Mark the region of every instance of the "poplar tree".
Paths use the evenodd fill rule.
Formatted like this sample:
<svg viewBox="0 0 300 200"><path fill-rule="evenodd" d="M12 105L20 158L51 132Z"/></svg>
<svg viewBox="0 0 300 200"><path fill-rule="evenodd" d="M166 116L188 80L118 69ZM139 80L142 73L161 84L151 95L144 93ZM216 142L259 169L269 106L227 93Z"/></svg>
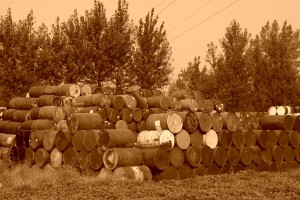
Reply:
<svg viewBox="0 0 300 200"><path fill-rule="evenodd" d="M178 75L178 77L175 82L178 89L191 90L196 90L201 92L203 98L208 99L214 99L215 97L214 91L212 89L214 86L214 79L213 75L210 70L209 71L205 65L200 71L201 65L200 56L194 58L193 62L189 62L187 68L183 69L181 69L181 71Z"/></svg>
<svg viewBox="0 0 300 200"><path fill-rule="evenodd" d="M144 20L140 19L136 34L136 47L134 55L134 63L130 69L131 73L132 81L134 84L138 84L145 88L159 88L164 86L168 84L170 80L170 75L172 71L171 62L171 48L167 39L166 32L164 28L164 23L158 24L158 16L154 16L154 8L147 15Z"/></svg>
<svg viewBox="0 0 300 200"><path fill-rule="evenodd" d="M255 68L254 83L254 95L257 110L265 111L269 106L280 105L295 105L299 90L299 85L298 81L299 75L298 69L295 61L300 57L300 39L299 30L293 30L292 26L285 21L281 29L275 19L272 24L268 22L262 27L261 31L251 43L250 53L253 64Z"/></svg>
<svg viewBox="0 0 300 200"><path fill-rule="evenodd" d="M128 11L128 3L124 0L118 0L118 7L113 16L109 20L107 26L104 31L103 36L103 51L104 57L103 64L103 68L108 74L107 81L111 81L116 87L125 87L129 80L128 68L132 65L133 59L132 57L134 49L133 30L133 23L130 21Z"/></svg>
<svg viewBox="0 0 300 200"><path fill-rule="evenodd" d="M216 90L217 88L216 94L217 98L223 101L229 111L239 111L252 109L248 107L251 105L251 78L253 70L251 68L247 63L246 55L246 51L249 44L250 35L246 29L242 30L241 26L237 21L233 20L230 25L226 30L225 36L220 40L222 51L220 56L214 55L208 56L208 59L216 59L209 62L212 63L213 71L217 85ZM209 53L217 53L211 49L215 48L211 48Z"/></svg>
<svg viewBox="0 0 300 200"><path fill-rule="evenodd" d="M36 52L38 48L37 44L35 42L35 34L33 26L34 22L33 11L30 11L25 19L21 20L17 23L13 22L12 17L11 11L9 8L5 17L0 19L0 83L2 91L2 98L6 100L13 96L24 96L30 87L38 78L36 74L36 66L35 62L36 58Z"/></svg>
<svg viewBox="0 0 300 200"><path fill-rule="evenodd" d="M86 77L86 82L97 83L97 85L101 85L101 83L107 80L113 70L113 65L106 65L107 58L105 54L104 55L105 50L105 46L103 37L105 29L107 28L107 24L106 11L103 4L101 2L94 0L94 7L89 11L85 11L85 17L81 21L84 37L86 41L87 47L86 49L87 53L86 64L83 71Z"/></svg>

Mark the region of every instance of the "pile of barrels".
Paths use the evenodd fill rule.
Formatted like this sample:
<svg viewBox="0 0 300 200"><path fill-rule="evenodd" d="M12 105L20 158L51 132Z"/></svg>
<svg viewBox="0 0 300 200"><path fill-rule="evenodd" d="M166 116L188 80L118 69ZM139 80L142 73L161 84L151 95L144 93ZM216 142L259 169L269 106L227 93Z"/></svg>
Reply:
<svg viewBox="0 0 300 200"><path fill-rule="evenodd" d="M6 155L6 159L13 163L23 163L30 166L36 165L41 168L59 168L63 165L71 166L83 172L89 172L96 173L99 178L106 180L116 179L121 180L133 179L142 181L168 179L183 179L208 174L215 174L236 172L246 169L262 171L266 170L283 171L290 167L297 167L300 160L300 140L297 115L271 115L267 113L237 113L225 112L223 102L203 99L198 91L177 90L168 96L157 90L144 89L136 85L130 87L125 90L108 87L103 88L82 84L63 84L56 86L37 86L30 88L27 97L17 97L10 100L8 109L3 111L0 123L0 155Z"/></svg>
<svg viewBox="0 0 300 200"><path fill-rule="evenodd" d="M0 133L0 165L8 166L11 164L17 164L19 161L18 149L16 145L16 135L12 134Z"/></svg>
<svg viewBox="0 0 300 200"><path fill-rule="evenodd" d="M261 129L260 123L259 122L261 117L269 113L265 112L235 112L236 116L239 118L239 122L238 129L243 130Z"/></svg>

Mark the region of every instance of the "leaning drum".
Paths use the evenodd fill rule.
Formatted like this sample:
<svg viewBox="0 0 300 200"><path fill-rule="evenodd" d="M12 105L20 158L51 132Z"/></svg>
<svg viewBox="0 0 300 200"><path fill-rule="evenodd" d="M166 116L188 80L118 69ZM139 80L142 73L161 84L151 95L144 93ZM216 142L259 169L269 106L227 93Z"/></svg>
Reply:
<svg viewBox="0 0 300 200"><path fill-rule="evenodd" d="M112 170L116 168L116 167L133 166L137 166L142 165L142 155L140 149L136 148L111 148L104 152L103 159L104 165L107 169Z"/></svg>
<svg viewBox="0 0 300 200"><path fill-rule="evenodd" d="M148 166L144 165L140 166L135 166L119 167L114 170L114 179L120 181L126 181L130 180L139 181L148 181L152 180L152 175L151 171Z"/></svg>

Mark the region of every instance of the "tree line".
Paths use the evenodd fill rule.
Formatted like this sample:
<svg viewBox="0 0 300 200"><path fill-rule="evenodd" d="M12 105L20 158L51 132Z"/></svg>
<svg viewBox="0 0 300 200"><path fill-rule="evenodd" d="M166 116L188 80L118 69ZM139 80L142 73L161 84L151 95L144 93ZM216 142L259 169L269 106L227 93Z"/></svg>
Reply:
<svg viewBox="0 0 300 200"><path fill-rule="evenodd" d="M50 30L44 23L35 29L35 19L32 9L25 19L15 23L12 19L11 9L8 8L6 16L0 16L0 89L1 99L6 101L15 96L23 96L33 85L56 85L62 83L73 83L82 82L101 86L104 83L110 83L116 87L124 87L131 84L137 84L145 88L158 88L168 84L172 70L171 61L171 47L167 39L164 23L159 23L158 18L154 13L154 9L148 12L144 19L140 19L135 25L128 15L128 3L124 0L119 0L117 9L111 17L107 18L104 4L95 0L92 10L85 11L84 16L79 16L76 9L67 21L61 22L58 16Z"/></svg>
<svg viewBox="0 0 300 200"><path fill-rule="evenodd" d="M227 111L265 111L269 106L278 105L297 105L300 94L299 74L300 40L299 30L295 30L285 21L281 27L276 20L266 23L258 34L252 37L245 27L244 30L237 21L233 20L227 28L218 45L211 43L207 45L206 65L202 65L198 55L185 66L181 66L181 71L172 83L171 81L172 65L172 51L163 22L160 23L158 18L153 9L136 24L129 17L127 0L119 0L117 8L112 16L107 17L105 6L99 1L95 0L92 8L80 16L76 9L67 21L62 22L57 18L49 29L44 23L36 28L33 10L29 12L26 18L17 22L12 21L12 14L9 8L5 16L0 16L0 99L6 102L11 98L17 96L23 96L34 85L57 85L61 83L72 83L83 82L89 84L103 85L109 83L116 87L124 88L130 85L137 84L144 88L152 89L170 86L169 94L178 89L196 90L201 91L203 98L222 100Z"/></svg>
<svg viewBox="0 0 300 200"><path fill-rule="evenodd" d="M292 26L285 21L281 28L275 19L272 23L268 22L261 28L261 32L252 39L246 28L243 29L237 21L234 19L226 29L225 36L220 39L220 51L217 45L212 43L208 44L206 59L208 66L201 67L200 57L196 57L189 63L187 68L181 70L176 80L171 85L170 90L181 89L200 90L204 98L223 100L227 111L267 111L269 106L290 105L295 106L300 105L299 99L300 95L299 73L300 53L300 39L299 30L293 30Z"/></svg>

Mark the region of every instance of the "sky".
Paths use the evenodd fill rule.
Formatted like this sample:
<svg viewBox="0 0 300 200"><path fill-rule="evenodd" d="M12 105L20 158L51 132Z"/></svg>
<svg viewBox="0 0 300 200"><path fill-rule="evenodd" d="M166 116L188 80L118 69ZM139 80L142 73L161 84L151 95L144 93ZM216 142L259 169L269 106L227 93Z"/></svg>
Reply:
<svg viewBox="0 0 300 200"><path fill-rule="evenodd" d="M234 19L240 24L243 29L247 28L252 37L259 33L261 29L269 20L271 23L276 19L281 27L286 19L289 25L290 23L294 30L300 29L300 0L127 0L129 6L128 10L130 18L137 24L139 19L144 18L151 8L155 8L155 12L159 18L159 24L164 22L167 33L167 37L172 48L172 64L174 68L173 77L177 77L181 70L186 68L191 61L198 55L201 59L201 66L208 65L205 61L207 46L211 41L220 48L220 39L225 36L226 29ZM66 21L76 8L80 16L83 15L85 10L89 10L93 8L94 0L0 0L0 15L4 16L7 12L7 8L11 8L13 20L17 21L21 19L25 19L30 10L32 9L38 26L44 23L50 28L55 21L56 17L59 16L61 21ZM98 0L103 3L106 10L107 19L111 17L117 8L118 0Z"/></svg>

